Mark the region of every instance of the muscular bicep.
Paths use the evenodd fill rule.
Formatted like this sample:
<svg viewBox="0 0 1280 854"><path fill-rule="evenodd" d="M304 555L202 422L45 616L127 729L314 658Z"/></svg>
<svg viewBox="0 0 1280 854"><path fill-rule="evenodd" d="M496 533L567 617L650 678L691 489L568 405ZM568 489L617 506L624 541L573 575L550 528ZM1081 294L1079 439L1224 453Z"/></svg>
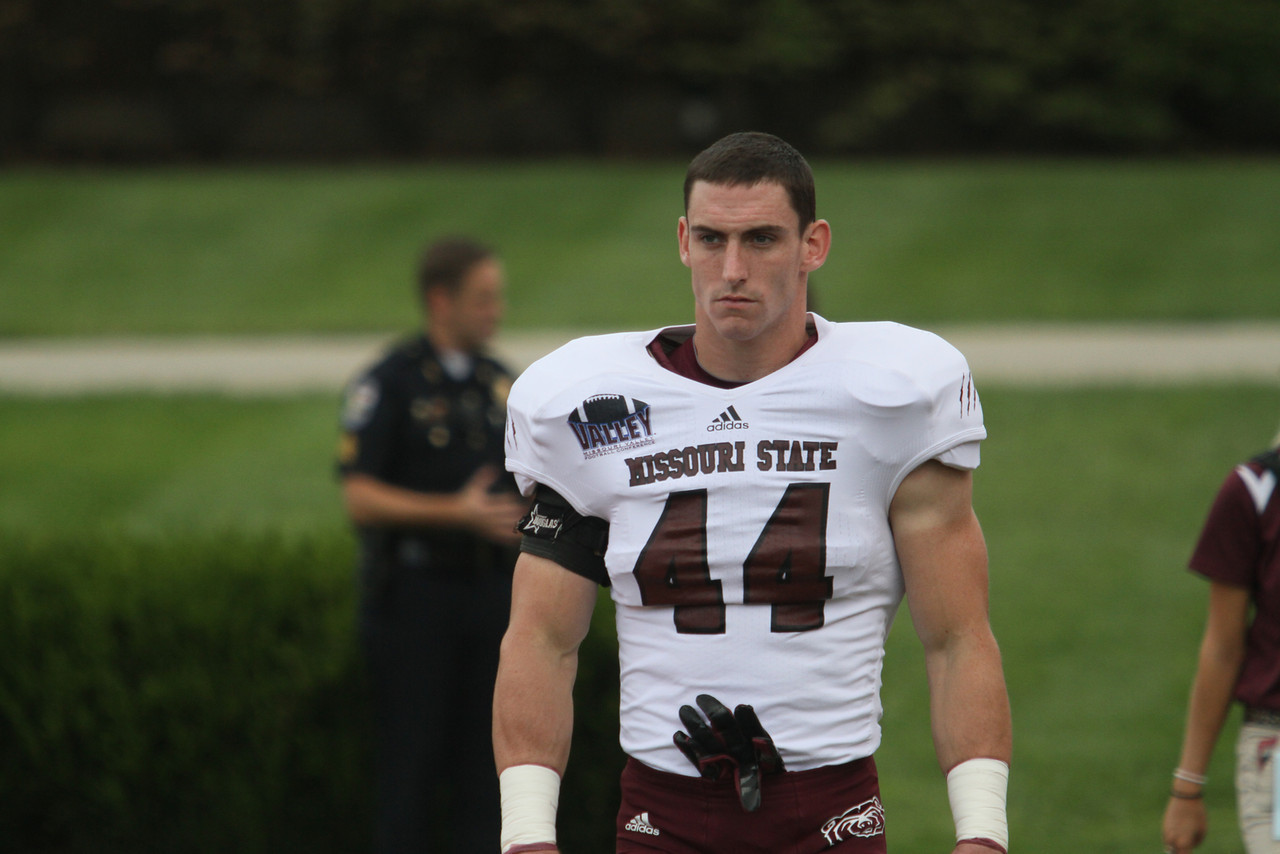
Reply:
<svg viewBox="0 0 1280 854"><path fill-rule="evenodd" d="M976 629L987 630L988 615L987 584L987 551L981 528L972 506L972 473L929 460L905 478L891 504L889 516L895 544L902 570L913 624L926 648L946 643L953 635Z"/></svg>
<svg viewBox="0 0 1280 854"><path fill-rule="evenodd" d="M593 581L567 570L552 560L529 553L521 553L517 560L513 576L511 617L508 634L523 638L525 643L537 643L545 652L562 655L574 652L588 633L598 588Z"/></svg>

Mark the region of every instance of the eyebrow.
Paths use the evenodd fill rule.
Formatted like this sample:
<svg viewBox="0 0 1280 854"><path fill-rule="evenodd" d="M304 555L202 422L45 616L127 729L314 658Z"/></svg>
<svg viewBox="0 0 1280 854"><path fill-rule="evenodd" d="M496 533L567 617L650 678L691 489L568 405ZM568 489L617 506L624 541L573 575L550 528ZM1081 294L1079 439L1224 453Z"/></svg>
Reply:
<svg viewBox="0 0 1280 854"><path fill-rule="evenodd" d="M774 224L762 224L760 225L754 225L744 229L739 232L745 235L750 235L762 233L782 233L788 230L786 226ZM717 236L726 234L726 231L708 226L690 224L690 231L695 234L717 235Z"/></svg>

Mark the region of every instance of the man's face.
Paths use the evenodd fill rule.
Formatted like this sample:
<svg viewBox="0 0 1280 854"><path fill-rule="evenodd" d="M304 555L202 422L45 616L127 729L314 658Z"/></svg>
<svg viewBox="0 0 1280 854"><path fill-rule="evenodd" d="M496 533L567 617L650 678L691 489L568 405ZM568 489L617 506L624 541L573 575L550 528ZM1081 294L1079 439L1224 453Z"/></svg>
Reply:
<svg viewBox="0 0 1280 854"><path fill-rule="evenodd" d="M457 294L441 293L439 304L433 308L433 315L441 321L443 329L457 349L473 352L485 345L495 334L505 309L505 276L501 265L497 260L489 259L478 263L468 272Z"/></svg>
<svg viewBox="0 0 1280 854"><path fill-rule="evenodd" d="M825 261L829 232L826 222L819 220L800 232L799 219L782 184L764 182L751 186L723 186L699 181L691 189L686 216L680 219L678 232L681 261L691 269L696 321L701 329L729 341L747 341L773 329L783 321L804 315L804 280Z"/></svg>

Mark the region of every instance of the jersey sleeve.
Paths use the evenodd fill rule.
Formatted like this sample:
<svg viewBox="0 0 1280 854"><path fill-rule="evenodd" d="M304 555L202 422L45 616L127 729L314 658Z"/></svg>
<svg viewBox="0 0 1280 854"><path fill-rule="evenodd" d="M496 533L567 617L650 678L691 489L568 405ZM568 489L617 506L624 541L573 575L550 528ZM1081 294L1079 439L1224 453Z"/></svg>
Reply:
<svg viewBox="0 0 1280 854"><path fill-rule="evenodd" d="M505 439L504 444L506 467L515 477L520 493L526 497L532 497L538 484L546 478L546 459L550 450L546 435L547 425L540 422L536 399L537 393L529 387L536 385L536 377L530 373L535 369L531 368L514 383L508 398Z"/></svg>
<svg viewBox="0 0 1280 854"><path fill-rule="evenodd" d="M912 390L905 405L895 408L889 434L896 437L896 455L903 462L893 480L890 495L908 474L924 462L935 459L951 467L968 470L976 469L980 462L980 444L987 436L981 402L967 361L957 349L936 335L922 332L913 344L913 369L908 376L900 378L906 387Z"/></svg>
<svg viewBox="0 0 1280 854"><path fill-rule="evenodd" d="M561 354L557 352L548 360L532 365L515 381L508 398L505 444L506 468L513 474L522 495L533 500L530 511L517 527L522 533L521 551L549 559L565 569L607 587L610 583L604 560L609 528L606 520L590 514L583 496L581 479L572 476L581 460L581 450L571 443L573 432L564 417L551 414L565 409L559 404L566 391L556 379L564 375L554 367Z"/></svg>
<svg viewBox="0 0 1280 854"><path fill-rule="evenodd" d="M505 445L506 467L514 475L522 495L529 498L538 484L549 487L566 499L573 508L584 515L593 515L591 486L580 475L583 464L583 452L566 417L586 394L577 385L585 366L589 366L595 353L583 340L577 340L562 347L527 368L513 384L508 399Z"/></svg>
<svg viewBox="0 0 1280 854"><path fill-rule="evenodd" d="M1226 478L1215 497L1189 562L1190 569L1211 580L1242 587L1252 587L1263 547L1263 540L1256 505L1244 481L1242 471L1238 468Z"/></svg>
<svg viewBox="0 0 1280 854"><path fill-rule="evenodd" d="M975 440L961 444L938 455L935 459L950 467L965 470L974 470L980 465L980 442Z"/></svg>

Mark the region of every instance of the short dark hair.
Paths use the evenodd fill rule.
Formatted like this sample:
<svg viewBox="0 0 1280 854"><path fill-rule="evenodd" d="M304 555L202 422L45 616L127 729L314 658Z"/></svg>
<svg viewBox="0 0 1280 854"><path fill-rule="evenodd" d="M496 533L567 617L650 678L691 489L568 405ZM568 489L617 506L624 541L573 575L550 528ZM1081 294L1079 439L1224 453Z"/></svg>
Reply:
<svg viewBox="0 0 1280 854"><path fill-rule="evenodd" d="M496 254L492 248L469 237L452 236L438 239L425 250L420 260L417 273L417 286L420 295L425 296L429 290L440 287L452 294L458 292L471 269L481 262L494 258Z"/></svg>
<svg viewBox="0 0 1280 854"><path fill-rule="evenodd" d="M798 217L801 231L816 220L816 194L814 178L808 163L795 147L776 136L761 132L739 132L723 137L696 156L689 165L684 184L684 201L686 214L693 185L699 181L725 186L751 186L763 182L774 182L783 186Z"/></svg>

